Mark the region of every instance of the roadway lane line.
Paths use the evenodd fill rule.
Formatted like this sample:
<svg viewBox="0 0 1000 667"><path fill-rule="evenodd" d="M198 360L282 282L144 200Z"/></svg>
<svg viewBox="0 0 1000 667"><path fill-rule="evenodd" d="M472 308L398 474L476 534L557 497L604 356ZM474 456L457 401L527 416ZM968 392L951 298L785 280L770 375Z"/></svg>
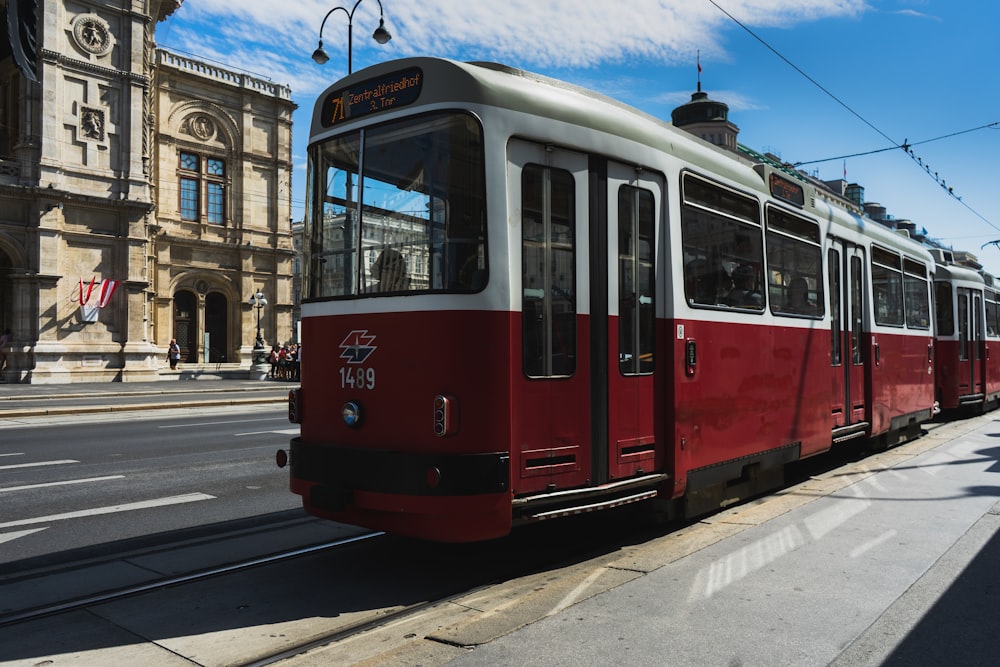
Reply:
<svg viewBox="0 0 1000 667"><path fill-rule="evenodd" d="M16 453L0 453L0 457L9 456L23 456L24 454L23 452L19 453L14 452Z"/></svg>
<svg viewBox="0 0 1000 667"><path fill-rule="evenodd" d="M211 499L215 499L215 496L199 493L187 494L144 501L65 513L15 521L0 523L0 529L43 523L47 523L55 521L146 509L194 502Z"/></svg>
<svg viewBox="0 0 1000 667"><path fill-rule="evenodd" d="M47 529L47 526L42 528L37 528L5 534L0 534L0 544L14 540L34 533L43 531Z"/></svg>
<svg viewBox="0 0 1000 667"><path fill-rule="evenodd" d="M17 491L56 486L77 484L104 481L116 479L123 479L125 475L116 475L93 478L88 478L36 484L14 487L0 487L0 493L12 491Z"/></svg>
<svg viewBox="0 0 1000 667"><path fill-rule="evenodd" d="M301 431L298 427L290 429L268 430L262 431L238 433L233 434L234 437L249 436L249 435L268 434L297 435Z"/></svg>
<svg viewBox="0 0 1000 667"><path fill-rule="evenodd" d="M45 461L29 463L0 466L0 470L14 469L32 467L37 467L51 465L56 465L78 463L80 462L77 460L56 460L52 461Z"/></svg>
<svg viewBox="0 0 1000 667"><path fill-rule="evenodd" d="M280 417L274 417L250 419L243 419L220 421L216 421L192 424L188 423L173 425L160 425L156 427L160 429L187 428L195 426L210 426L235 423L245 423L257 421L280 421L287 422L287 417L282 416Z"/></svg>

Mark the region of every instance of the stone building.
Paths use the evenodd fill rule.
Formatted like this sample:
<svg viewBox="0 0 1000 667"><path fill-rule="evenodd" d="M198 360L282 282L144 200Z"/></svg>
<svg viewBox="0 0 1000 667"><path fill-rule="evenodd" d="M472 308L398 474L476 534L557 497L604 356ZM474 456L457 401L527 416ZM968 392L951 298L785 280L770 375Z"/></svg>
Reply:
<svg viewBox="0 0 1000 667"><path fill-rule="evenodd" d="M256 311L247 298L260 290L269 302L261 311L261 327L269 344L288 341L293 335L293 245L291 213L291 139L293 106L288 88L157 49L154 85L156 127L155 210L158 229L151 235L155 294L154 330L157 341L176 337L182 349L182 363L225 364L249 360L256 334Z"/></svg>
<svg viewBox="0 0 1000 667"><path fill-rule="evenodd" d="M293 254L290 229L291 115L294 108L288 88L156 49L154 28L180 6L182 0L0 0L7 24L19 19L21 34L35 35L21 44L10 38L0 50L0 331L10 328L13 342L2 378L9 382L142 381L249 369L258 316L266 339L290 338ZM176 335L185 353L178 373L167 370L166 347ZM257 312L246 300L259 289L268 297L269 306Z"/></svg>

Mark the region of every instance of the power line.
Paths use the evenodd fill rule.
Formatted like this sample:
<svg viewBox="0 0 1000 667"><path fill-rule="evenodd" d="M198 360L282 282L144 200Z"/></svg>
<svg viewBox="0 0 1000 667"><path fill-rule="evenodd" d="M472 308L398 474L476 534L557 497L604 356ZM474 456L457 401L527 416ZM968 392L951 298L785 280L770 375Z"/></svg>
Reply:
<svg viewBox="0 0 1000 667"><path fill-rule="evenodd" d="M908 148L944 139L979 130L1000 126L1000 122L994 122L988 124L917 142L908 143L904 140L903 144L896 145L864 152L808 161L801 161L793 163L792 166L795 167L845 159L849 158L865 156L898 149L902 149L908 152Z"/></svg>
<svg viewBox="0 0 1000 667"><path fill-rule="evenodd" d="M944 179L940 178L937 172L931 173L931 168L912 152L912 146L917 144L898 144L884 132L862 116L845 102L835 95L778 51L746 25L722 7L714 0L707 1L797 72L870 128L894 145L890 148L859 154L862 155L900 148L932 178L938 183L947 194L955 199L970 212L993 228L1000 231L1000 227L994 224L955 194L952 187L947 185ZM992 123L984 127L990 127L998 123ZM932 139L920 143L926 143L937 139Z"/></svg>

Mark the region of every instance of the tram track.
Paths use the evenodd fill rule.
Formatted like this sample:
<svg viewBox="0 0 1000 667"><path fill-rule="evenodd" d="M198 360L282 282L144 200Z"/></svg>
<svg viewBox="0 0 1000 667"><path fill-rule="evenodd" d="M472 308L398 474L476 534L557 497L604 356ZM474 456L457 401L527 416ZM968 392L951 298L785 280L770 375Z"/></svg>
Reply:
<svg viewBox="0 0 1000 667"><path fill-rule="evenodd" d="M31 608L11 614L0 615L0 628L33 621L54 615L83 609L97 605L113 602L148 593L152 593L179 585L191 584L226 575L238 573L262 566L276 564L309 555L313 555L384 535L380 532L371 532L326 543L293 549L271 555L256 557L230 564L200 570L182 575L172 576L140 584L112 590L51 604Z"/></svg>

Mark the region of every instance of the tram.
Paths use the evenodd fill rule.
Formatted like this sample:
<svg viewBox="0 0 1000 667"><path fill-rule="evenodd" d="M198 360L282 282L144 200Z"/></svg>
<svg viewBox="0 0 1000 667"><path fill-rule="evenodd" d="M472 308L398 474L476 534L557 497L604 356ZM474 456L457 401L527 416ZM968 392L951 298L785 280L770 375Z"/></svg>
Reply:
<svg viewBox="0 0 1000 667"><path fill-rule="evenodd" d="M1000 298L992 276L981 271L979 265L956 259L954 250L932 249L935 260L935 314L936 318L935 363L936 397L942 411L948 414L960 410L983 411L996 408L1000 393Z"/></svg>
<svg viewBox="0 0 1000 667"><path fill-rule="evenodd" d="M302 337L307 358L289 402L289 416L301 429L278 464L290 463L290 487L314 516L437 541L476 541L505 536L516 524L637 502L674 514L696 515L781 484L783 466L856 437L889 444L914 435L934 413L935 395L931 294L934 261L927 248L864 217L861 210L781 165L718 148L651 116L586 89L497 64L414 58L383 63L352 74L322 93L312 116L303 255Z"/></svg>

